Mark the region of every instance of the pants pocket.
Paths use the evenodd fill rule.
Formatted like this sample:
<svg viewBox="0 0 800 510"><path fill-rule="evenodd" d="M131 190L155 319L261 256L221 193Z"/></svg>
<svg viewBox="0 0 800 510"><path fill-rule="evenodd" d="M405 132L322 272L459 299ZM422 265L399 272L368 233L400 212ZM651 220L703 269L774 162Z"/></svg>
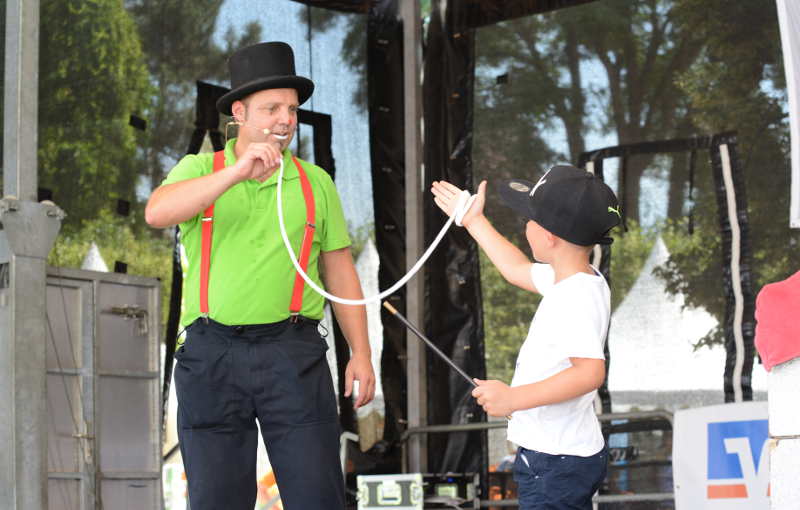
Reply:
<svg viewBox="0 0 800 510"><path fill-rule="evenodd" d="M227 396L226 390L230 367L229 348L228 343L211 340L202 336L190 337L176 355L176 362L174 374L176 393L178 399L180 424L181 428L205 428L219 426L226 421Z"/></svg>
<svg viewBox="0 0 800 510"><path fill-rule="evenodd" d="M286 388L297 402L290 420L297 424L308 424L322 422L334 421L338 419L338 412L330 368L326 358L327 344L314 329L304 327L303 333L287 341L280 342L279 348L287 360L284 380L282 384L289 384Z"/></svg>
<svg viewBox="0 0 800 510"><path fill-rule="evenodd" d="M512 471L513 478L517 485L517 495L519 502L519 509L524 510L535 508L536 504L540 501L544 488L544 481L540 474L541 463L537 463L536 453L519 447Z"/></svg>

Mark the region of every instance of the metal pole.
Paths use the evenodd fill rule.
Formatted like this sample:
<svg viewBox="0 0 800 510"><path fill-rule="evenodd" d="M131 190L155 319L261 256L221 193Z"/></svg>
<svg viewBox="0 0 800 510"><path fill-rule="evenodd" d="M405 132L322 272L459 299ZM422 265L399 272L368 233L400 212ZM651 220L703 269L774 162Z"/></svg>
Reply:
<svg viewBox="0 0 800 510"><path fill-rule="evenodd" d="M39 0L8 0L6 12L5 98L3 142L4 144L3 173L5 195L12 195L22 200L37 201L37 166L36 151L38 140L37 116L38 112L39 20Z"/></svg>
<svg viewBox="0 0 800 510"><path fill-rule="evenodd" d="M488 422L480 422L457 424L427 425L413 428L409 427L401 437L401 442L405 442L415 435L423 435L433 433L445 433L495 429L498 428L506 428L508 425L507 421L492 421ZM652 411L627 412L623 413L609 413L597 415L598 420L602 422L607 422L625 420L634 421L663 420L668 422L671 429L673 424L673 413L665 410L656 410Z"/></svg>
<svg viewBox="0 0 800 510"><path fill-rule="evenodd" d="M400 16L403 23L404 85L405 194L406 218L406 267L410 268L420 256L424 240L422 200L422 158L421 125L422 116L421 97L421 29L419 0L399 0ZM427 424L427 387L425 346L414 338L412 331L407 331L406 338L407 366L407 399L408 427L416 427ZM408 283L406 297L406 316L414 323L423 325L424 271ZM427 472L427 440L422 436L417 436L408 443L408 467L411 472Z"/></svg>
<svg viewBox="0 0 800 510"><path fill-rule="evenodd" d="M597 495L592 498L593 503L621 503L644 502L649 502L674 501L675 498L673 493L643 493L641 494L623 494ZM480 500L480 508L486 508L505 507L518 508L519 504L519 499L511 499L507 500Z"/></svg>
<svg viewBox="0 0 800 510"><path fill-rule="evenodd" d="M0 500L8 510L48 509L47 484L46 358L45 351L45 260L60 227L63 212L54 205L37 203L37 134L39 42L39 0L8 0L6 15L3 184L5 196L0 202L0 221L4 227L0 234L0 410L0 448L4 453L0 458Z"/></svg>

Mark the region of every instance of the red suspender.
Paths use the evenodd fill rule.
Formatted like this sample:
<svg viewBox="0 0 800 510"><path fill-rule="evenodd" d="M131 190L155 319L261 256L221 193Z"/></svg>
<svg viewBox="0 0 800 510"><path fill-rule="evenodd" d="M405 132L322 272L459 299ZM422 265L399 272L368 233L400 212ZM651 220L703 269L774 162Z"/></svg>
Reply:
<svg viewBox="0 0 800 510"><path fill-rule="evenodd" d="M299 258L299 263L304 272L307 272L308 262L315 230L315 203L311 186L308 180L307 176L298 160L293 156L293 160L298 170L306 206L306 223ZM305 282L301 275L297 271L290 307L290 315L297 316L301 310L302 306L303 294Z"/></svg>
<svg viewBox="0 0 800 510"><path fill-rule="evenodd" d="M200 285L200 310L203 317L208 318L209 309L208 304L208 287L209 277L214 204L212 203L203 213L202 221L201 242ZM305 273L307 270L315 228L315 203L311 186L306 174L298 160L293 157L299 176L306 206L306 223L299 258L300 265ZM296 275L290 307L291 316L297 316L302 309L303 292L305 282L298 272ZM214 153L214 162L213 171L216 172L224 168L224 151L219 151Z"/></svg>
<svg viewBox="0 0 800 510"><path fill-rule="evenodd" d="M212 235L214 202L204 211L202 219L201 246L200 281L200 310L201 314L204 318L208 318L209 309L208 304L208 289ZM213 171L216 172L224 168L225 159L224 155L224 151L217 151L214 155L214 160Z"/></svg>

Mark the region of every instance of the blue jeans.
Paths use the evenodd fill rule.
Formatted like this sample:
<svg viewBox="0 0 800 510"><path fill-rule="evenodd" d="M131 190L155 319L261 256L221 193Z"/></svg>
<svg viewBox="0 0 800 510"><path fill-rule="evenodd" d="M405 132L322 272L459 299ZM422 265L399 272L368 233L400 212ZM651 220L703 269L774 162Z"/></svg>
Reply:
<svg viewBox="0 0 800 510"><path fill-rule="evenodd" d="M518 486L519 510L561 510L568 509L592 510L592 497L606 477L608 458L607 449L604 445L602 450L592 456L586 457L567 455L552 455L519 447L513 470L513 476Z"/></svg>

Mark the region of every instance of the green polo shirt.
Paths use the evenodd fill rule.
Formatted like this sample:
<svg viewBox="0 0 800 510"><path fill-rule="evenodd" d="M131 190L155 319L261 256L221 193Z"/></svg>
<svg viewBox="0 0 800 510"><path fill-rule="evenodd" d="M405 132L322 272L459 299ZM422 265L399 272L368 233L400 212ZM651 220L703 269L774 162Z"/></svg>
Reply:
<svg viewBox="0 0 800 510"><path fill-rule="evenodd" d="M290 259L280 233L277 211L277 186L278 170L263 183L249 180L234 185L221 195L215 203L209 282L209 317L226 325L241 325L277 322L289 318L289 309L296 271ZM315 232L307 273L321 287L318 263L320 252L340 249L351 245L339 197L332 180L323 169L304 161L300 161L312 187L316 207ZM180 224L181 239L188 261L188 267L184 275L182 325L191 324L200 314L200 285L201 214ZM306 208L298 172L287 148L284 152L283 213L287 234L296 256L300 251L306 219ZM213 152L184 156L161 184L168 184L213 173ZM301 314L312 319L322 319L324 298L305 284ZM236 161L233 138L225 146L225 166L233 165Z"/></svg>

